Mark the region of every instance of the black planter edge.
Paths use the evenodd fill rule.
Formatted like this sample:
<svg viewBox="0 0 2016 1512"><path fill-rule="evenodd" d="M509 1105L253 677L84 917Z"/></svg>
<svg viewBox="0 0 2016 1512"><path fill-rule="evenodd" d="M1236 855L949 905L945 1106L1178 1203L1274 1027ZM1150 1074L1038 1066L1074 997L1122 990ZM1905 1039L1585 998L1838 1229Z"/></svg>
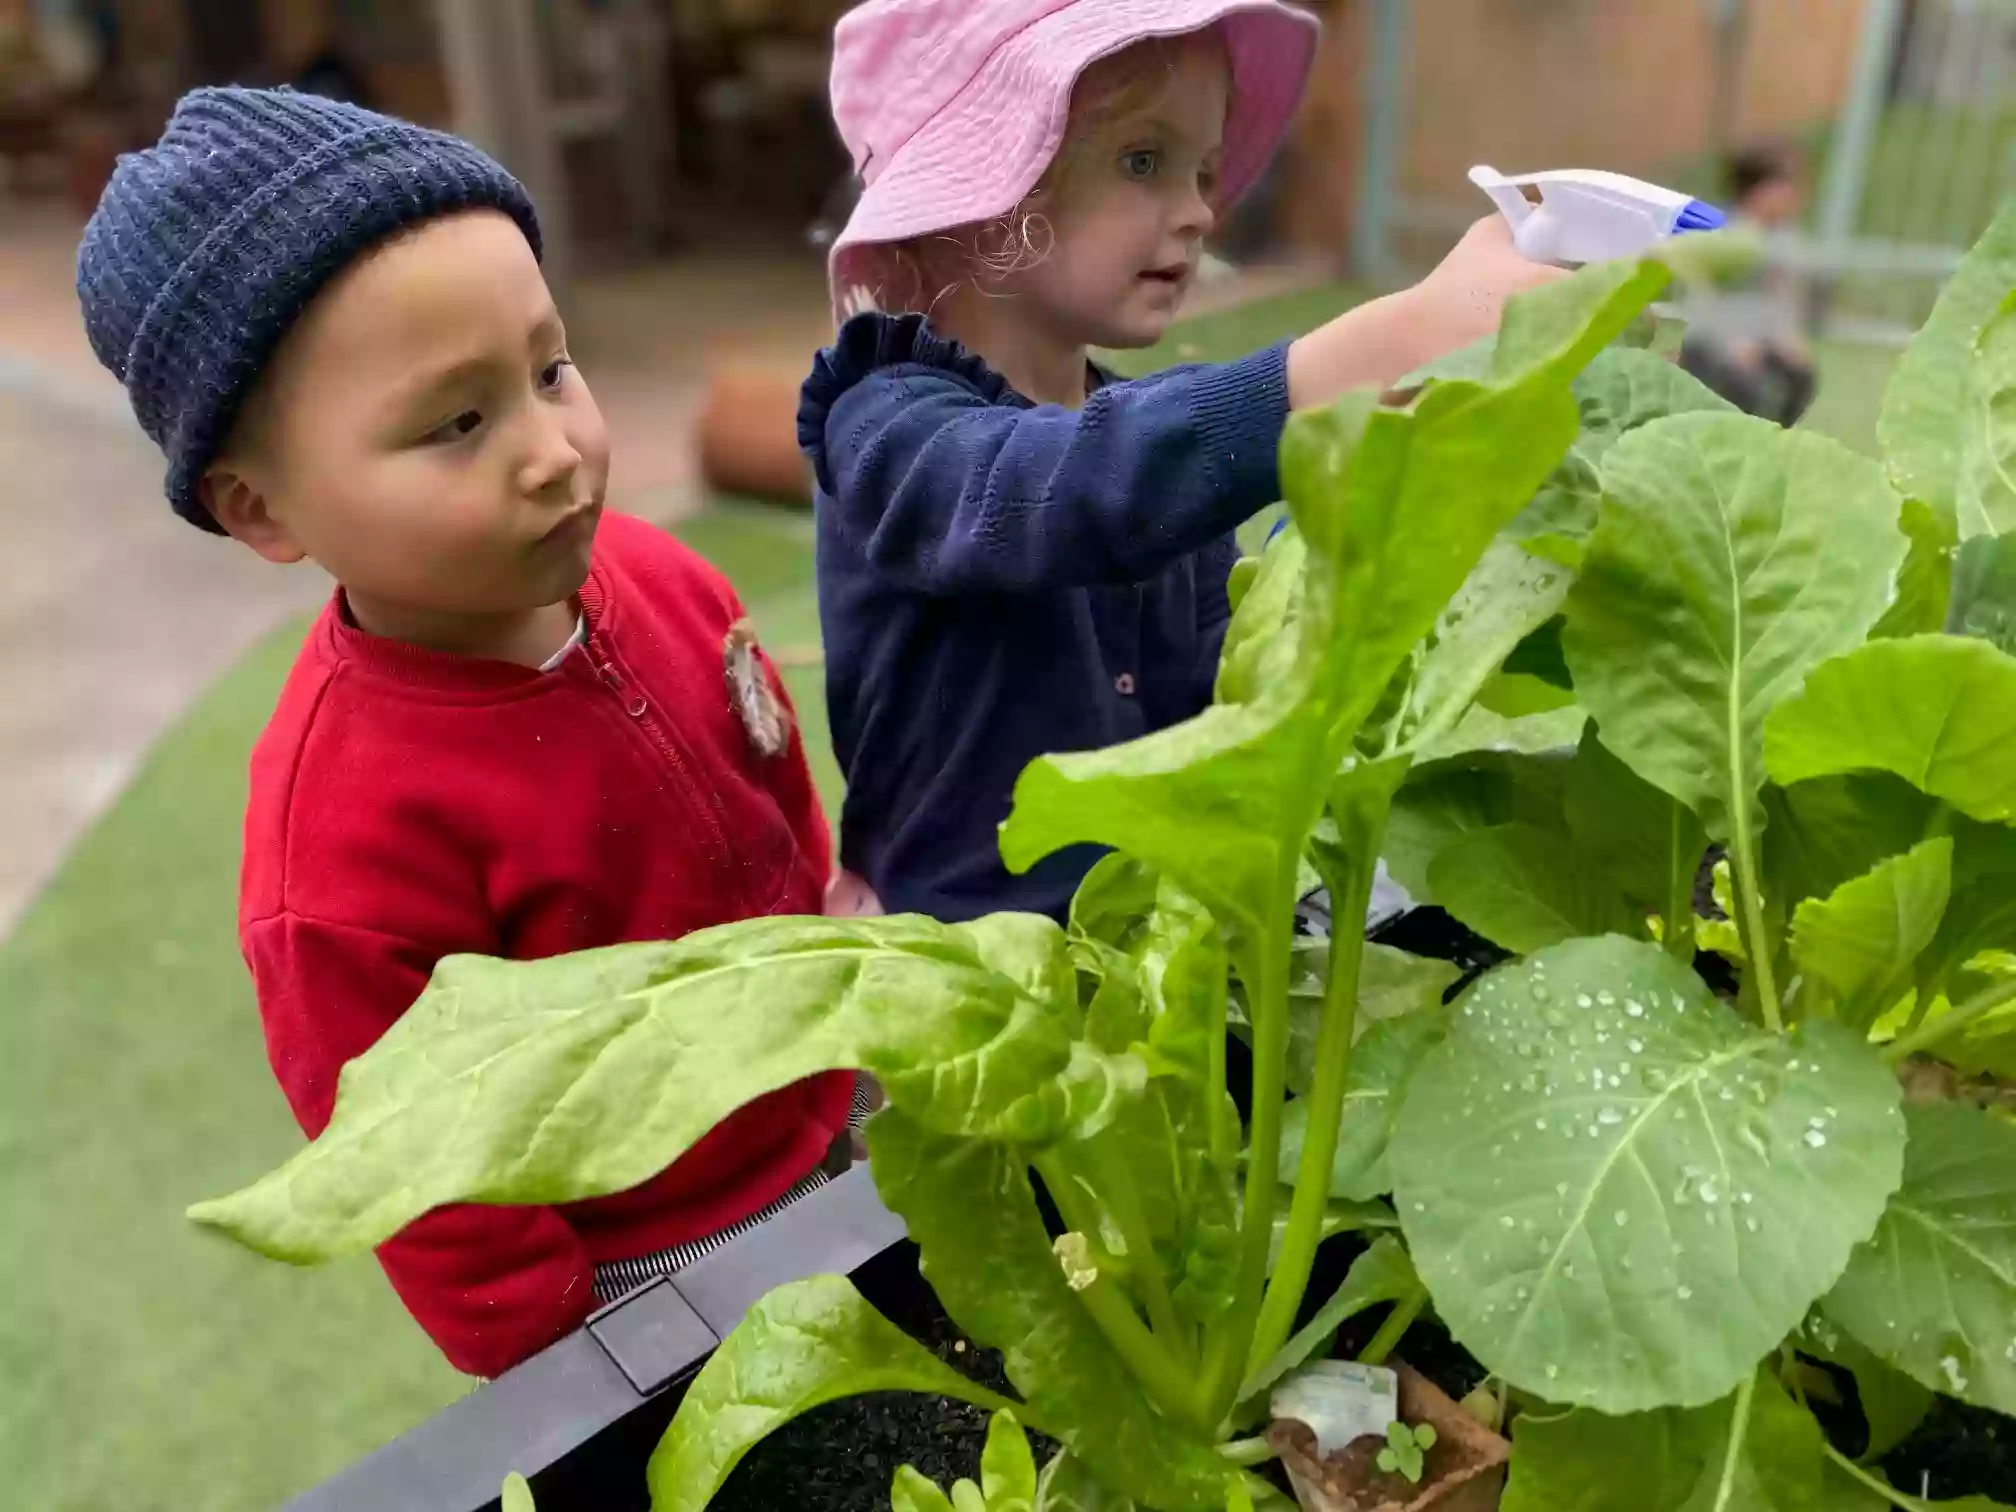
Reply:
<svg viewBox="0 0 2016 1512"><path fill-rule="evenodd" d="M599 1441L610 1435L656 1438L709 1354L760 1298L781 1284L819 1274L855 1274L906 1241L903 1223L880 1202L867 1166L861 1164L670 1278L661 1278L594 1314L583 1327L287 1504L284 1512L477 1512L497 1505L503 1480L512 1470L527 1476L537 1490L571 1482Z"/></svg>

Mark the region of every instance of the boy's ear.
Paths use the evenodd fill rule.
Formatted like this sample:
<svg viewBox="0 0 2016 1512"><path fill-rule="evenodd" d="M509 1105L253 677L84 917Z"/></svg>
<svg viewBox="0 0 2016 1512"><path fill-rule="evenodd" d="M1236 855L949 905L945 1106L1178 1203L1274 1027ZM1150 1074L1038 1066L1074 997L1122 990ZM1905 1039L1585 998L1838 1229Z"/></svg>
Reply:
<svg viewBox="0 0 2016 1512"><path fill-rule="evenodd" d="M222 463L212 467L199 483L199 498L225 532L271 562L288 565L303 560L306 554L285 525L271 510L265 491L247 473Z"/></svg>

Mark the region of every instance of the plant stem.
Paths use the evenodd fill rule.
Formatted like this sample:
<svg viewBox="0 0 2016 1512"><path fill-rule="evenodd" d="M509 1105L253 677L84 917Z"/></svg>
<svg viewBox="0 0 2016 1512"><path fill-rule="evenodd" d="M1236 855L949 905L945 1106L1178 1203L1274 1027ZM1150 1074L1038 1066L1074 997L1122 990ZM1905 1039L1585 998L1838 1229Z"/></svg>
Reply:
<svg viewBox="0 0 2016 1512"><path fill-rule="evenodd" d="M1332 927L1328 972L1317 1046L1314 1084L1308 1100L1309 1111L1284 1240L1265 1298L1246 1365L1247 1371L1273 1356L1289 1338L1319 1247L1348 1081L1364 947L1363 926L1376 864L1377 835L1344 835L1350 858L1350 874L1333 880ZM1342 897L1333 883L1343 881Z"/></svg>
<svg viewBox="0 0 2016 1512"><path fill-rule="evenodd" d="M1782 1031L1781 1004L1775 979L1772 944L1765 937L1762 898L1758 881L1754 842L1747 805L1739 801L1734 810L1731 858L1735 874L1744 943L1758 991L1760 1007L1767 1027L1774 1032Z"/></svg>
<svg viewBox="0 0 2016 1512"><path fill-rule="evenodd" d="M1264 1437L1252 1437L1219 1444L1218 1453L1233 1465L1250 1468L1267 1462L1277 1457L1277 1452Z"/></svg>
<svg viewBox="0 0 2016 1512"><path fill-rule="evenodd" d="M1100 1216L1095 1202L1059 1149L1053 1148L1031 1157L1031 1164L1037 1172L1068 1230L1081 1234L1096 1244L1101 1238ZM1132 1270L1131 1260L1125 1269Z"/></svg>
<svg viewBox="0 0 2016 1512"><path fill-rule="evenodd" d="M1383 1365L1406 1332L1418 1318L1430 1299L1426 1287L1417 1287L1412 1293L1394 1306L1372 1339L1360 1353L1358 1362L1369 1365Z"/></svg>
<svg viewBox="0 0 2016 1512"><path fill-rule="evenodd" d="M1757 1374L1754 1370L1744 1378L1736 1394L1727 1443L1717 1489L1711 1505L1718 1507L1729 1505L1737 1479L1740 1454L1747 1441L1754 1403Z"/></svg>
<svg viewBox="0 0 2016 1512"><path fill-rule="evenodd" d="M1822 1439L1823 1451L1836 1466L1904 1512L1923 1512L1935 1505L1900 1491L1881 1478L1872 1474Z"/></svg>
<svg viewBox="0 0 2016 1512"><path fill-rule="evenodd" d="M1227 1166L1237 1157L1239 1132L1236 1112L1226 1094L1227 1052L1229 993L1213 993L1213 1017L1207 1029L1206 1124L1209 1150L1214 1161Z"/></svg>
<svg viewBox="0 0 2016 1512"><path fill-rule="evenodd" d="M1249 955L1249 1013L1252 1029L1253 1091L1247 1167L1240 1235L1241 1252L1233 1307L1208 1330L1199 1393L1214 1424L1228 1412L1247 1367L1252 1329L1266 1283L1276 1192L1288 1042L1287 975L1291 950L1297 854L1285 854L1270 897L1275 905L1264 911L1265 932Z"/></svg>
<svg viewBox="0 0 2016 1512"><path fill-rule="evenodd" d="M1198 1421L1192 1371L1180 1362L1167 1346L1147 1329L1120 1288L1103 1273L1076 1291L1079 1299L1091 1319L1161 1412L1209 1435L1216 1421Z"/></svg>
<svg viewBox="0 0 2016 1512"><path fill-rule="evenodd" d="M1913 1009L1900 1037L1917 1031L1926 1021L1932 1006L1942 989L1942 973L1928 968L1915 973Z"/></svg>
<svg viewBox="0 0 2016 1512"><path fill-rule="evenodd" d="M1669 822L1669 889L1663 944L1668 954L1684 962L1692 962L1695 952L1695 917L1693 904L1694 886L1701 858L1697 855L1689 859L1680 843L1683 830L1682 807L1675 801L1671 806Z"/></svg>
<svg viewBox="0 0 2016 1512"><path fill-rule="evenodd" d="M1919 1025L1892 1042L1884 1052L1886 1059L1894 1064L1954 1037L1979 1019L2016 999L2016 979L2010 979L1984 990L1936 1019Z"/></svg>
<svg viewBox="0 0 2016 1512"><path fill-rule="evenodd" d="M1150 1234L1138 1192L1112 1158L1110 1149L1095 1142L1087 1147L1095 1164L1099 1188L1121 1232L1133 1277L1138 1279L1154 1331L1189 1364L1194 1363L1191 1333L1179 1318Z"/></svg>

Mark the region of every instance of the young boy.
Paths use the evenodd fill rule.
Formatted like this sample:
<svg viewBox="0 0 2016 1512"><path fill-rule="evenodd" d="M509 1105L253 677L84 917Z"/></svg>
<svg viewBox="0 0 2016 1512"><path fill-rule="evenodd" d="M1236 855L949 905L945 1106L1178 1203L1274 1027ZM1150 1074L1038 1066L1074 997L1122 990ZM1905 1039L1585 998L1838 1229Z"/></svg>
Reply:
<svg viewBox="0 0 2016 1512"><path fill-rule="evenodd" d="M79 250L79 291L91 340L169 460L168 497L180 516L278 563L317 561L340 585L304 646L252 763L239 922L274 1070L304 1131L314 1136L330 1119L341 1066L380 1038L450 953L534 958L681 933L758 914L819 912L830 842L783 696L724 580L661 532L603 511L610 445L540 271L537 217L520 184L467 143L313 95L223 88L186 97L157 148L122 160ZM815 1183L848 1122L851 1077L812 1079L739 1110L660 1177L628 1193L559 1208L453 1207L427 1214L379 1251L386 1273L412 1313L458 1368L491 1377L578 1326L596 1303L682 1261L692 1245Z"/></svg>
<svg viewBox="0 0 2016 1512"><path fill-rule="evenodd" d="M1690 291L1686 312L1691 326L1683 343L1682 366L1743 411L1789 426L1799 421L1816 396L1817 378L1807 339L1809 291L1797 273L1767 258L1746 276L1730 285ZM1768 235L1795 227L1803 208L1800 159L1791 148L1768 142L1753 144L1732 155L1726 169L1735 224Z"/></svg>

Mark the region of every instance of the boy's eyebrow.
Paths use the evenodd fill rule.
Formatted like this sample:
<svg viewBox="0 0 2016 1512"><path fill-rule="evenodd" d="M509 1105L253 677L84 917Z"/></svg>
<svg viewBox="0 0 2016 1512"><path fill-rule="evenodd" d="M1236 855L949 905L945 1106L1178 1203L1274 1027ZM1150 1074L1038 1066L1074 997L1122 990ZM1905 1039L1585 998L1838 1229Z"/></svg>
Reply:
<svg viewBox="0 0 2016 1512"><path fill-rule="evenodd" d="M454 391L470 380L484 375L497 364L490 354L479 354L458 361L439 369L423 373L396 389L394 403L401 409L422 407L426 402ZM564 335L563 323L557 310L549 309L528 331L527 348L535 353Z"/></svg>
<svg viewBox="0 0 2016 1512"><path fill-rule="evenodd" d="M446 367L424 372L396 387L393 402L400 409L419 408L425 403L455 390L473 378L480 376L493 366L492 360L485 356L465 358Z"/></svg>

